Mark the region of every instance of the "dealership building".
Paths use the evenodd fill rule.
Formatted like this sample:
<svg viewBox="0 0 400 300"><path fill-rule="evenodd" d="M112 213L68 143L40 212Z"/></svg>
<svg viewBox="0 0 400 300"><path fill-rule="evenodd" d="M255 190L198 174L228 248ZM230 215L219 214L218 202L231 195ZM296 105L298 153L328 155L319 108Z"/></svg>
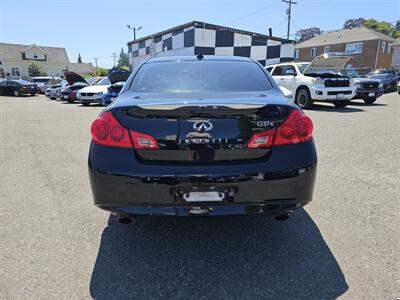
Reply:
<svg viewBox="0 0 400 300"><path fill-rule="evenodd" d="M268 35L237 29L196 21L193 21L129 42L128 43L128 49L130 69L132 69L143 61L151 57L190 55L232 55L236 56L249 57L260 62L263 66L283 62L292 61L294 57L294 41L275 37Z"/></svg>

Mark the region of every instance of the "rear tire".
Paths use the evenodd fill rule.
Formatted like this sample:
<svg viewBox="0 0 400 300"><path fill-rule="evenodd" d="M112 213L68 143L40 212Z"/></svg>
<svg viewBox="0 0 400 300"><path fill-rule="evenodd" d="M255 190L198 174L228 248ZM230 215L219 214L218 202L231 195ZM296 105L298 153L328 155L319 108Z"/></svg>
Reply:
<svg viewBox="0 0 400 300"><path fill-rule="evenodd" d="M89 103L82 103L83 106L89 106Z"/></svg>
<svg viewBox="0 0 400 300"><path fill-rule="evenodd" d="M309 90L305 88L302 88L297 91L296 96L295 102L300 108L304 109L308 109L312 107L313 106L313 102L311 98L311 96Z"/></svg>
<svg viewBox="0 0 400 300"><path fill-rule="evenodd" d="M21 95L20 94L19 90L14 90L13 95L17 97Z"/></svg>
<svg viewBox="0 0 400 300"><path fill-rule="evenodd" d="M66 101L70 104L75 103L73 102L75 101L71 100Z"/></svg>
<svg viewBox="0 0 400 300"><path fill-rule="evenodd" d="M366 104L370 104L374 103L377 99L376 97L374 98L369 98L363 99Z"/></svg>
<svg viewBox="0 0 400 300"><path fill-rule="evenodd" d="M344 108L351 103L349 102L351 101L347 100L345 101L335 101L334 103L335 107L340 108Z"/></svg>
<svg viewBox="0 0 400 300"><path fill-rule="evenodd" d="M58 98L54 97L50 97L51 100L56 100Z"/></svg>
<svg viewBox="0 0 400 300"><path fill-rule="evenodd" d="M31 96L35 96L35 93L31 93Z"/></svg>

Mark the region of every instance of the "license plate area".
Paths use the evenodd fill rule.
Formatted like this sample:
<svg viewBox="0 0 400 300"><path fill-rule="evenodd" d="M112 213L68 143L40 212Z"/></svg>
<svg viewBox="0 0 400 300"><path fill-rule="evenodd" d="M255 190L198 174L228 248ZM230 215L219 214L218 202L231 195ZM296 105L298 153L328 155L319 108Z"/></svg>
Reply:
<svg viewBox="0 0 400 300"><path fill-rule="evenodd" d="M340 100L344 99L344 94L341 93L336 95L336 99Z"/></svg>
<svg viewBox="0 0 400 300"><path fill-rule="evenodd" d="M371 97L375 96L375 93L369 93L368 96Z"/></svg>
<svg viewBox="0 0 400 300"><path fill-rule="evenodd" d="M175 200L178 202L190 203L197 202L233 202L234 195L237 191L237 187L217 187L213 186L205 187L201 187L193 186L195 187L175 188L170 191L175 195Z"/></svg>

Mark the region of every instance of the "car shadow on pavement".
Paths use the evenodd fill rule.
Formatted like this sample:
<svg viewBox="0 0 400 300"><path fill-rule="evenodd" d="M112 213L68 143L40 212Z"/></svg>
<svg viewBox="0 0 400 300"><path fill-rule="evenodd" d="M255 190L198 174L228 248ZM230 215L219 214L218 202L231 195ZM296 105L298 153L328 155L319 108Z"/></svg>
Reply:
<svg viewBox="0 0 400 300"><path fill-rule="evenodd" d="M326 105L314 104L311 110L325 112L347 113L364 112L364 110L360 108L352 107L346 106L348 107L342 108L337 108L333 106L329 105L330 106ZM350 106L353 104L349 104Z"/></svg>
<svg viewBox="0 0 400 300"><path fill-rule="evenodd" d="M343 294L348 288L345 278L337 262L312 219L304 210L299 210L287 222L277 222L266 216L229 217L217 218L140 218L132 225L118 224L115 217L110 216L107 227L103 231L97 259L93 271L90 284L90 295L96 299L152 299L156 298L197 299L225 298L230 299L334 299Z"/></svg>

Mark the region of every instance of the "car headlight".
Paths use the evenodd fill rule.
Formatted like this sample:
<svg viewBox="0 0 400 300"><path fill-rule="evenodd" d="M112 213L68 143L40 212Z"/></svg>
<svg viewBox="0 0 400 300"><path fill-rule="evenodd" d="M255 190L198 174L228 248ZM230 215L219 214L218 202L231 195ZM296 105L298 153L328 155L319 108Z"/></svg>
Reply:
<svg viewBox="0 0 400 300"><path fill-rule="evenodd" d="M362 84L358 82L356 83L355 84L356 88L362 88Z"/></svg>
<svg viewBox="0 0 400 300"><path fill-rule="evenodd" d="M315 79L315 83L316 85L320 85L323 86L324 84L324 80L321 78L319 77Z"/></svg>
<svg viewBox="0 0 400 300"><path fill-rule="evenodd" d="M379 83L379 88L382 88L383 87L383 83L381 83L383 82Z"/></svg>

